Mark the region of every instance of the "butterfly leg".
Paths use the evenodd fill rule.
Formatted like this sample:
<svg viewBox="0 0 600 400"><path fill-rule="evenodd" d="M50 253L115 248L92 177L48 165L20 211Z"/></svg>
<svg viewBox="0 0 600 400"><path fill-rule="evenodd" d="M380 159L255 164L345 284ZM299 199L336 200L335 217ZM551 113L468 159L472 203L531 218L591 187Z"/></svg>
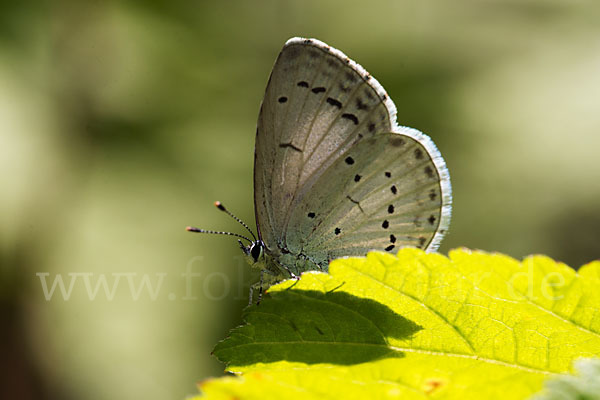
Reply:
<svg viewBox="0 0 600 400"><path fill-rule="evenodd" d="M253 301L254 292L257 288L258 290L258 297L256 305L259 305L262 299L264 282L264 273L269 271L262 270L261 269L259 282L256 283L250 286L249 296L249 300L248 305L252 305Z"/></svg>
<svg viewBox="0 0 600 400"><path fill-rule="evenodd" d="M264 270L261 270L260 275L259 286L260 286L259 290L258 299L256 304L259 305L262 299L263 291L263 285L264 279L263 281L264 275Z"/></svg>
<svg viewBox="0 0 600 400"><path fill-rule="evenodd" d="M284 269L289 273L291 278L294 279L299 280L300 276L295 274L286 266L282 264L278 261L276 261L280 268Z"/></svg>
<svg viewBox="0 0 600 400"><path fill-rule="evenodd" d="M277 260L273 260L279 268L280 270L284 270L289 274L291 278L295 279L299 279L299 276L298 276L290 270L291 269Z"/></svg>
<svg viewBox="0 0 600 400"><path fill-rule="evenodd" d="M258 299L256 304L259 305L262 298L263 284L263 275L261 271L260 276L260 281L257 283L251 285L249 289L248 307L249 306L251 306L253 302L254 294L255 290L258 289L259 295L258 294Z"/></svg>
<svg viewBox="0 0 600 400"><path fill-rule="evenodd" d="M251 285L249 289L249 297L248 306L252 305L253 296L254 290L254 285Z"/></svg>

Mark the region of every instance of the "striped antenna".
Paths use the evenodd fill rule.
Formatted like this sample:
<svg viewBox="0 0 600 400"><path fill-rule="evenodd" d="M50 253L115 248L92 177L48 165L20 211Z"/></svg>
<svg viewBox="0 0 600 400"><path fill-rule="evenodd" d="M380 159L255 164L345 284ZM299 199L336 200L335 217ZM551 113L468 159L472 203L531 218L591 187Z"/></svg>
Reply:
<svg viewBox="0 0 600 400"><path fill-rule="evenodd" d="M224 212L239 223L248 230L252 236L255 242L256 241L258 240L250 228L244 222L229 211L224 207L220 201L216 201L214 204L218 209Z"/></svg>
<svg viewBox="0 0 600 400"><path fill-rule="evenodd" d="M246 237L242 235L230 232L220 231L207 230L189 226L190 227L186 227L186 230L190 232L201 233L213 234L224 235L228 235L238 237L246 240L251 243L253 243L253 241Z"/></svg>
<svg viewBox="0 0 600 400"><path fill-rule="evenodd" d="M244 239L251 243L258 241L256 237L250 228L240 219L230 212L217 200L214 204L218 209L224 212L239 223L250 232L251 235L254 240L252 240L245 236L236 233L223 231L219 231L207 230L189 226L185 229L190 232L202 233L233 236Z"/></svg>

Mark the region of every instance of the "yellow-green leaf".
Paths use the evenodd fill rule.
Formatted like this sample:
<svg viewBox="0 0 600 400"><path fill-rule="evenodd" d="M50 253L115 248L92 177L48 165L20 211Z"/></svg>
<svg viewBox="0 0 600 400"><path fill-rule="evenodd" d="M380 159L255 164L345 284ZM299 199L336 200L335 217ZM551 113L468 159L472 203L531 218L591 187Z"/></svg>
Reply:
<svg viewBox="0 0 600 400"><path fill-rule="evenodd" d="M231 336L217 345L213 353L239 376L204 381L200 387L207 398L399 398L405 399L435 397L446 399L481 398L523 399L539 391L545 379L570 371L573 359L600 355L600 318L599 263L588 264L579 273L544 256L532 256L521 262L500 254L454 250L447 257L404 248L397 256L371 252L367 257L335 260L330 264L330 274L306 273L297 281L286 281L269 289L269 294L259 306L248 307L244 318L245 324L231 332Z"/></svg>

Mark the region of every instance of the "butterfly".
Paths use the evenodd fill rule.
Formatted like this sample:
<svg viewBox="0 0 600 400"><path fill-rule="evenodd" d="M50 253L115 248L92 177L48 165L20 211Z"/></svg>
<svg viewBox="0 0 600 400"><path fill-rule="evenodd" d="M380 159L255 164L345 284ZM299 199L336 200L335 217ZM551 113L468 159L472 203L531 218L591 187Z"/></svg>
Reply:
<svg viewBox="0 0 600 400"><path fill-rule="evenodd" d="M403 247L412 246L429 251L436 251L450 223L452 195L449 174L443 158L430 138L417 130L396 125L396 107L383 88L365 69L338 50L316 39L292 38L286 42L273 67L259 113L256 134L254 172L254 199L258 239L246 225L217 202L217 207L237 220L249 230L254 240L233 233L209 231L190 227L186 228L194 232L230 234L249 240L248 246L239 241L244 254L251 265L261 271L260 290L269 284L300 275L304 271L327 271L330 260L347 256L362 256L372 250L391 252Z"/></svg>

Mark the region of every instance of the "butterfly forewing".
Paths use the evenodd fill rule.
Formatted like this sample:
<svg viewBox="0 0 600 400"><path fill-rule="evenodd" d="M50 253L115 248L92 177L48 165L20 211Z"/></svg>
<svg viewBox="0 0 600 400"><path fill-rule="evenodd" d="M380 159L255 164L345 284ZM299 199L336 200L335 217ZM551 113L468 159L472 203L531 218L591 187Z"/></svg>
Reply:
<svg viewBox="0 0 600 400"><path fill-rule="evenodd" d="M395 123L395 107L381 86L366 71L343 54L319 41L295 38L287 42L276 61L268 83L257 126L255 158L255 203L257 223L262 238L272 255L290 254L313 260L324 268L330 258L348 255L361 255L372 249L385 250L410 245L426 248L436 245L448 223L450 202L450 185L444 163L432 142L420 132L397 127Z"/></svg>
<svg viewBox="0 0 600 400"><path fill-rule="evenodd" d="M285 233L288 229L289 210L307 180L318 175L352 145L360 135L372 134L378 130L389 131L391 127L387 108L382 104L376 91L366 82L359 72L348 66L349 61L334 53L325 46L314 45L315 41L290 41L281 52L274 66L267 88L259 117L256 147L255 176L255 197L258 223L263 233L263 220L269 219L273 238L265 238L285 241Z"/></svg>

